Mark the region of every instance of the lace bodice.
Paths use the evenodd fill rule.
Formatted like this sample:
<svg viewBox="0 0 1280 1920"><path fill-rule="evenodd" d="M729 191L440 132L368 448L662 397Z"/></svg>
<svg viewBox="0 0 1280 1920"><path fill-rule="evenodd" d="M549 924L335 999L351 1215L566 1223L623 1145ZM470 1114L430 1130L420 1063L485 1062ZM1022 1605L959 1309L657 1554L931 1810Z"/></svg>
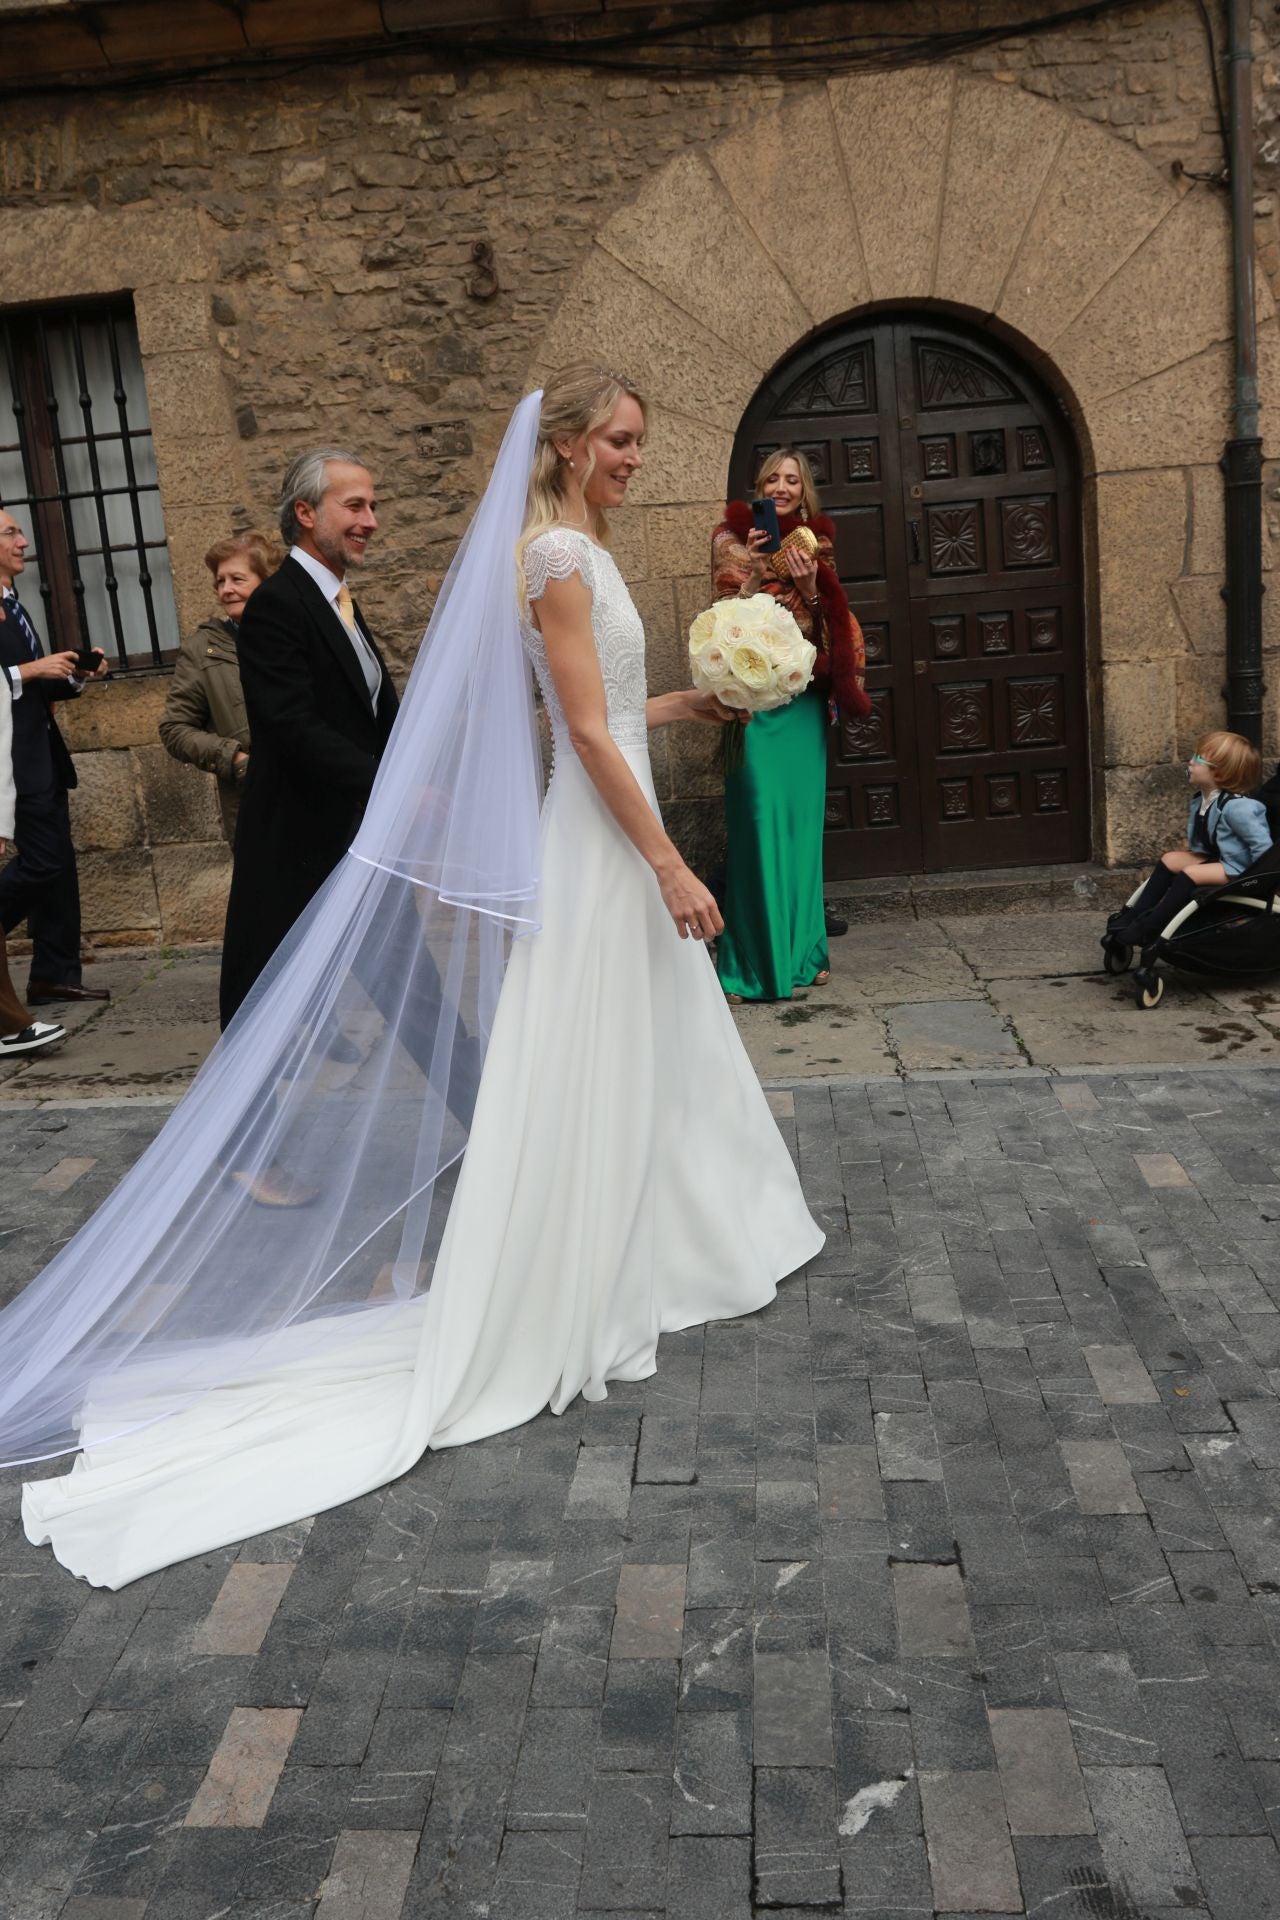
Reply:
<svg viewBox="0 0 1280 1920"><path fill-rule="evenodd" d="M592 628L606 695L609 734L623 748L647 747L646 692L643 624L612 556L581 531L555 527L535 538L525 550L524 562L530 605L543 596L549 579L565 579L577 571L592 594ZM557 752L572 752L567 725L549 669L543 637L531 620L521 620L522 636L542 692Z"/></svg>

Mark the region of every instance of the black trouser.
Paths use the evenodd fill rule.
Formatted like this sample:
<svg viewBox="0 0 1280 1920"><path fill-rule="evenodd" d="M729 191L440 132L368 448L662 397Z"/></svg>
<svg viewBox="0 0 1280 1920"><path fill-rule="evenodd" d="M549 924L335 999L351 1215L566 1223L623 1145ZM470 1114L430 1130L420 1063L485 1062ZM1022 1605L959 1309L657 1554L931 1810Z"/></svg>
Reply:
<svg viewBox="0 0 1280 1920"><path fill-rule="evenodd" d="M81 984L80 940L81 920L79 889L66 790L58 785L34 794L19 794L16 801L14 838L18 851L0 872L0 924L8 934L26 919L33 944L30 978L63 987Z"/></svg>

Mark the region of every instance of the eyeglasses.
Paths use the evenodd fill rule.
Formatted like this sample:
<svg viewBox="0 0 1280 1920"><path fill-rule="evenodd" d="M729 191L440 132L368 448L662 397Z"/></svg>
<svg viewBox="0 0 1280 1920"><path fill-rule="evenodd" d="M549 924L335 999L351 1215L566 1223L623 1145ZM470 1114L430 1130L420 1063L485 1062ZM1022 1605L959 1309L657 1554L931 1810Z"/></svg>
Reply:
<svg viewBox="0 0 1280 1920"><path fill-rule="evenodd" d="M1197 752L1190 757L1189 765L1197 765L1212 766L1213 762Z"/></svg>

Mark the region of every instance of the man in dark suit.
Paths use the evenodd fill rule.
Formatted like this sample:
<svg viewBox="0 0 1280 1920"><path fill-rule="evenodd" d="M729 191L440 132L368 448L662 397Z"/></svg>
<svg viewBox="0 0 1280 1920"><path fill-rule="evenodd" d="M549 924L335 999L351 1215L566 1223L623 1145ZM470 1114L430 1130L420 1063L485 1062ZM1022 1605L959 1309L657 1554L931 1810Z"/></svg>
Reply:
<svg viewBox="0 0 1280 1920"><path fill-rule="evenodd" d="M0 668L13 701L13 757L16 794L15 855L0 871L0 922L6 933L28 920L33 947L27 1000L32 1006L65 1001L107 1001L110 990L83 986L80 953L81 918L78 882L67 794L78 783L73 761L57 726L54 703L78 695L85 680L106 678L107 664L101 649L92 649L97 665L88 673L76 651L45 653L33 622L18 597L15 584L26 565L27 537L14 516L0 509Z"/></svg>
<svg viewBox="0 0 1280 1920"><path fill-rule="evenodd" d="M347 587L347 570L361 566L376 525L373 479L358 458L336 450L322 450L296 459L284 478L279 519L290 555L247 602L236 645L252 744L241 803L224 942L220 995L222 1024L228 1024L281 941L348 848L360 822L397 709L396 691Z"/></svg>
<svg viewBox="0 0 1280 1920"><path fill-rule="evenodd" d="M283 480L280 529L291 550L279 569L258 587L245 607L237 647L252 746L237 825L220 986L221 1024L228 1025L276 949L349 847L357 831L397 712L397 697L382 658L347 584L348 570L362 566L377 524L372 476L355 455L326 448L295 459ZM379 975L367 983L372 998L394 986L396 952L419 963L416 1004L407 1016L399 1004L381 1008L425 1073L441 1009L438 982L433 996L410 888L388 898L389 923L379 928ZM237 1176L262 1205L299 1206L315 1196L273 1166ZM477 1044L459 1028L449 1099L466 1125L480 1069ZM242 1141L234 1156L248 1170L256 1156ZM335 1031L335 1046L350 1044Z"/></svg>

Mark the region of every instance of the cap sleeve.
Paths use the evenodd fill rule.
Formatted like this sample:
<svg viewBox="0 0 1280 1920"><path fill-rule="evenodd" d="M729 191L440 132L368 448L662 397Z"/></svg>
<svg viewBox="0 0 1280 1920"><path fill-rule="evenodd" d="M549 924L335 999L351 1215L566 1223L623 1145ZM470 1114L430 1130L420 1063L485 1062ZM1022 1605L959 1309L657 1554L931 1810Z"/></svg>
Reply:
<svg viewBox="0 0 1280 1920"><path fill-rule="evenodd" d="M523 559L528 599L531 604L544 596L549 579L564 580L577 573L590 592L594 590L592 570L592 543L587 536L571 529L553 528L537 536L525 549Z"/></svg>

